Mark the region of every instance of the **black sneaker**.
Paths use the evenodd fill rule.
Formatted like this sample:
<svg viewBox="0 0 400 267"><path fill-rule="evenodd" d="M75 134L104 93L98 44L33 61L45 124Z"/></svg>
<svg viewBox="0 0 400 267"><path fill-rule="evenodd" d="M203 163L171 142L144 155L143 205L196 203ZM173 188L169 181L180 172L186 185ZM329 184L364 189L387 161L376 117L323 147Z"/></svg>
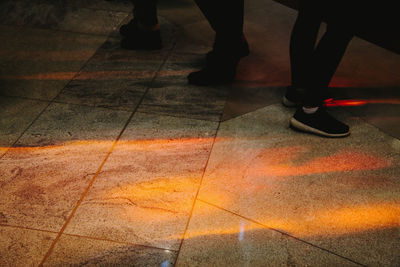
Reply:
<svg viewBox="0 0 400 267"><path fill-rule="evenodd" d="M324 108L320 107L315 113L311 114L306 114L302 108L298 108L298 109L294 115L290 120L290 126L298 130L326 137L344 137L350 135L349 126L337 120L330 115Z"/></svg>

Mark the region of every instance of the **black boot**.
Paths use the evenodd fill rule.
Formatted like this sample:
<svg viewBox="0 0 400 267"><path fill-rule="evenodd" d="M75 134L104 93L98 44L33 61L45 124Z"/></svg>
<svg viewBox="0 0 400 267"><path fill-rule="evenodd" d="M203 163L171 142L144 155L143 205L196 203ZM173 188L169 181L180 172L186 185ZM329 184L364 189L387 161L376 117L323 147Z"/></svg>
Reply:
<svg viewBox="0 0 400 267"><path fill-rule="evenodd" d="M210 85L216 85L227 84L232 83L236 75L237 66L241 58L247 56L249 53L249 47L247 41L243 37L243 41L237 45L229 47L230 46L218 46L218 44L214 44L213 50L206 54L206 67L199 71L193 72L189 74L188 79L189 84L205 86Z"/></svg>
<svg viewBox="0 0 400 267"><path fill-rule="evenodd" d="M134 50L157 50L162 48L162 46L160 30L148 30L150 31L140 29L136 20L134 19L127 24L120 26L120 34L125 37L121 41L121 47L125 49Z"/></svg>

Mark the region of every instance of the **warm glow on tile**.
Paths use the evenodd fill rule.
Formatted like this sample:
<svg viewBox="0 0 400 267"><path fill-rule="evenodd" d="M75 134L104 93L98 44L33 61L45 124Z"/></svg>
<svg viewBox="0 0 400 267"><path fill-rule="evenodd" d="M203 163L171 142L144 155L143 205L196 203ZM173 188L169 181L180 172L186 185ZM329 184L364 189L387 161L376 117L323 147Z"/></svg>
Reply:
<svg viewBox="0 0 400 267"><path fill-rule="evenodd" d="M119 70L115 71L103 71L83 72L79 73L75 78L76 72L55 72L41 73L30 75L12 75L4 76L3 79L26 80L69 80L74 77L74 80L104 80L127 79L144 79L153 77L155 71L143 70L134 70L126 71ZM158 74L158 77L163 77L188 75L192 70L176 70L165 71L165 70Z"/></svg>
<svg viewBox="0 0 400 267"><path fill-rule="evenodd" d="M292 161L288 162L288 158L296 158L300 159L301 155L294 153L290 154L286 153L281 156L277 151L277 149L273 149L273 152L268 149L260 154L250 171L249 175L278 176L293 176L335 172L367 170L375 170L390 167L391 163L389 160L378 157L374 155L351 151L341 151L329 156L319 157L297 164Z"/></svg>
<svg viewBox="0 0 400 267"><path fill-rule="evenodd" d="M361 206L352 206L335 209L316 211L311 218L307 217L293 217L288 219L280 218L272 218L263 221L259 221L260 224L248 222L244 229L245 232L269 228L281 231L300 238L305 238L332 235L333 236L348 235L368 231L372 231L381 230L387 228L400 228L400 204L376 204ZM219 225L215 228L210 227L211 224L204 224L204 227L194 229L188 232L186 238L192 238L210 235L225 235L240 234L241 229L241 225L234 222L225 221L225 225ZM210 213L211 210L204 205L200 205L196 212L202 216L203 220L211 220L215 216L214 212ZM209 212L208 214L201 209Z"/></svg>
<svg viewBox="0 0 400 267"><path fill-rule="evenodd" d="M387 104L396 105L400 104L400 99L352 99L348 99L346 100L333 100L327 101L326 100L325 105L329 107L340 106L360 106L370 104Z"/></svg>

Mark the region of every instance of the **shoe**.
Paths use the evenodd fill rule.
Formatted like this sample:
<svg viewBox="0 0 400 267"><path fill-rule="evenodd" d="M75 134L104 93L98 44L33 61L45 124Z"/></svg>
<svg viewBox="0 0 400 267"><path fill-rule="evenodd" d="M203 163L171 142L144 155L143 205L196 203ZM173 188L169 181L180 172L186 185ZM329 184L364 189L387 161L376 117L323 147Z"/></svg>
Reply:
<svg viewBox="0 0 400 267"><path fill-rule="evenodd" d="M157 50L162 48L161 34L160 30L150 31L144 31L138 28L136 21L133 19L127 24L121 26L119 32L125 37L121 41L121 48L132 50Z"/></svg>
<svg viewBox="0 0 400 267"><path fill-rule="evenodd" d="M349 126L339 121L334 118L327 112L325 108L321 107L314 113L310 114L306 114L300 106L290 121L290 126L298 130L326 137L344 137L350 135Z"/></svg>
<svg viewBox="0 0 400 267"><path fill-rule="evenodd" d="M247 40L243 36L244 39L240 46L238 50L237 56L238 56L241 58L248 56L250 53L249 45L248 44ZM216 45L214 43L214 47L213 50L209 51L206 55L206 61L210 60L216 52L216 48L215 50Z"/></svg>
<svg viewBox="0 0 400 267"><path fill-rule="evenodd" d="M133 19L128 22L128 23L121 26L119 30L120 34L125 37L129 36L130 35L136 35L134 34L138 31L137 22L135 19Z"/></svg>
<svg viewBox="0 0 400 267"><path fill-rule="evenodd" d="M206 67L199 71L193 72L188 75L188 83L194 85L204 86L215 85L220 85L232 83L236 75L236 71L238 63L240 58L226 55L221 55L217 53L212 53L207 57Z"/></svg>
<svg viewBox="0 0 400 267"><path fill-rule="evenodd" d="M194 85L206 86L211 85L220 85L232 83L236 75L237 66L241 58L246 56L250 54L249 45L244 37L243 41L235 52L228 52L217 49L215 43L213 50L207 53L206 58L206 67L199 71L193 72L188 75L188 83Z"/></svg>
<svg viewBox="0 0 400 267"><path fill-rule="evenodd" d="M158 50L162 48L162 44L160 30L155 30L157 31L137 31L136 34L127 36L121 40L121 48L127 49L130 50Z"/></svg>

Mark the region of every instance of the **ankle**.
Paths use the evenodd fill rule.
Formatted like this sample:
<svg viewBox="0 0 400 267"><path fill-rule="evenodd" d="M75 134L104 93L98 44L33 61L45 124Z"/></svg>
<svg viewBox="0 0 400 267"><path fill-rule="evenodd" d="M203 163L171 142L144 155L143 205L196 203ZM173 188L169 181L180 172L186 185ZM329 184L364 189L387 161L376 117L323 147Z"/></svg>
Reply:
<svg viewBox="0 0 400 267"><path fill-rule="evenodd" d="M313 107L309 106L303 106L302 109L304 113L309 114L314 114L319 108L318 106L314 107L316 106Z"/></svg>

